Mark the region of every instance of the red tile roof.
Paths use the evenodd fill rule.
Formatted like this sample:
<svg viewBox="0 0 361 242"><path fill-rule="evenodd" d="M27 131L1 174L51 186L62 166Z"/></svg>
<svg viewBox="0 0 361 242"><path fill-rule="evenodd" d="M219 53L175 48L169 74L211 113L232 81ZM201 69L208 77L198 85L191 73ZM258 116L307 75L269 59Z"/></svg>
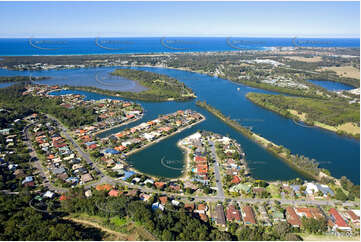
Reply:
<svg viewBox="0 0 361 242"><path fill-rule="evenodd" d="M195 156L194 161L197 162L205 162L208 160L204 157L200 156Z"/></svg>
<svg viewBox="0 0 361 242"><path fill-rule="evenodd" d="M233 176L233 178L231 182L232 184L236 184L240 183L241 179L237 176Z"/></svg>
<svg viewBox="0 0 361 242"><path fill-rule="evenodd" d="M195 206L194 207L194 203L186 203L184 206L184 208L190 212L192 212L193 211Z"/></svg>
<svg viewBox="0 0 361 242"><path fill-rule="evenodd" d="M296 213L294 209L292 207L288 207L286 208L287 222L293 226L301 226L301 221L299 217Z"/></svg>
<svg viewBox="0 0 361 242"><path fill-rule="evenodd" d="M256 223L253 211L251 207L249 206L245 206L244 208L243 206L243 210L245 214L245 217L244 215L243 219L246 224L254 224Z"/></svg>
<svg viewBox="0 0 361 242"><path fill-rule="evenodd" d="M353 220L360 220L360 217L355 214L352 210L348 210L347 213L351 219L351 220L355 221Z"/></svg>
<svg viewBox="0 0 361 242"><path fill-rule="evenodd" d="M158 188L160 189L164 187L166 183L164 182L155 182L154 185Z"/></svg>
<svg viewBox="0 0 361 242"><path fill-rule="evenodd" d="M208 220L208 219L207 215L200 213L199 212L199 216L202 221L207 222Z"/></svg>
<svg viewBox="0 0 361 242"><path fill-rule="evenodd" d="M109 191L108 195L114 197L116 197L120 195L122 193L120 191L113 189Z"/></svg>
<svg viewBox="0 0 361 242"><path fill-rule="evenodd" d="M168 200L167 196L161 196L163 197L159 197L159 199L162 205L165 205L166 204Z"/></svg>
<svg viewBox="0 0 361 242"><path fill-rule="evenodd" d="M349 227L348 225L338 212L335 208L331 208L329 211L329 213L334 219L335 224L339 227Z"/></svg>
<svg viewBox="0 0 361 242"><path fill-rule="evenodd" d="M229 205L226 211L226 216L228 221L234 221L232 220L241 221L241 216L240 211L236 209L234 205Z"/></svg>
<svg viewBox="0 0 361 242"><path fill-rule="evenodd" d="M99 191L104 190L109 191L114 187L112 185L108 184L104 184L102 185L98 185L96 186L96 190Z"/></svg>
<svg viewBox="0 0 361 242"><path fill-rule="evenodd" d="M206 205L204 204L199 204L197 208L197 210L206 210Z"/></svg>

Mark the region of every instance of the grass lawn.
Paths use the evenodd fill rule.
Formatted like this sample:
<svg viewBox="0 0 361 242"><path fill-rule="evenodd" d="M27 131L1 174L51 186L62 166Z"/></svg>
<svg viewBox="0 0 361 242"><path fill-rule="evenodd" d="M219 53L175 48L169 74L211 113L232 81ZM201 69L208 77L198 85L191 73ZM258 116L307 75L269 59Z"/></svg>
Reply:
<svg viewBox="0 0 361 242"><path fill-rule="evenodd" d="M280 192L278 186L274 185L275 184L271 184L265 189L271 194L272 198L281 198Z"/></svg>
<svg viewBox="0 0 361 242"><path fill-rule="evenodd" d="M323 67L318 70L322 71L326 71L330 70L336 72L336 74L343 77L347 77L356 79L360 79L360 70L351 66L341 66L339 67L334 66L330 67Z"/></svg>

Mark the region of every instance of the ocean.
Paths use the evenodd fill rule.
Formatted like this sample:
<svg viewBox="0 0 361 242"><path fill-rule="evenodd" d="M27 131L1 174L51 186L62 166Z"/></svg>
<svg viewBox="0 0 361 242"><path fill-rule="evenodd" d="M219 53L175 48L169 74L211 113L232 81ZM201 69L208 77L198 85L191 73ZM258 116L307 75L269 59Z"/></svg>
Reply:
<svg viewBox="0 0 361 242"><path fill-rule="evenodd" d="M77 55L100 54L157 53L172 52L192 52L225 51L254 50L266 50L273 47L360 47L360 38L268 38L224 37L137 37L107 38L103 37L85 38L30 38L0 38L0 56L16 56L57 55Z"/></svg>

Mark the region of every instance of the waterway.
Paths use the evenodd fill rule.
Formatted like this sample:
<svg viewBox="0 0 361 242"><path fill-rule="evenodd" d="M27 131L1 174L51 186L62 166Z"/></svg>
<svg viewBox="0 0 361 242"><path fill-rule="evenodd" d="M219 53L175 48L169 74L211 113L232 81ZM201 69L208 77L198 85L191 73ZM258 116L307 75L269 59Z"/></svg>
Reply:
<svg viewBox="0 0 361 242"><path fill-rule="evenodd" d="M171 76L183 82L195 92L199 100L205 100L214 107L221 110L224 114L238 121L243 125L251 127L253 131L274 142L288 148L294 153L301 154L318 160L321 167L328 169L334 177L346 176L355 183L359 184L360 170L360 142L351 138L340 136L332 132L313 127L300 127L292 121L256 105L245 98L247 92L273 93L268 91L252 88L223 79L185 71L161 68L139 67L135 69L150 71ZM232 137L238 141L246 152L247 160L253 176L260 179L273 180L279 180L290 179L301 176L282 161L270 154L258 145L243 136L204 110L195 105L195 100L185 102L138 102L144 107L145 111L143 119L124 127L117 128L106 132L103 136L118 132L123 129L145 121L157 118L159 114L165 114L181 109L193 109L205 115L207 120L195 126L158 143L129 157L129 162L137 169L148 174L167 177L178 177L182 171L165 168L161 163L162 158L166 161L172 161L173 166L177 168L182 167L183 163L177 161L183 161L183 153L176 145L177 141L199 130L208 130ZM110 98L106 96L87 92L69 90L53 93L57 95L67 92L84 94L87 99L93 99ZM62 72L62 76L68 80L73 80L72 73L78 70L67 70L67 71L52 71L56 73ZM91 80L98 68L88 68L84 72L89 74L87 79ZM32 72L33 75L52 76L51 72ZM101 68L102 71L112 71L114 68ZM0 75L7 75L1 71Z"/></svg>
<svg viewBox="0 0 361 242"><path fill-rule="evenodd" d="M356 88L342 83L340 83L331 81L309 80L308 81L314 84L322 87L330 91L334 91L351 90Z"/></svg>

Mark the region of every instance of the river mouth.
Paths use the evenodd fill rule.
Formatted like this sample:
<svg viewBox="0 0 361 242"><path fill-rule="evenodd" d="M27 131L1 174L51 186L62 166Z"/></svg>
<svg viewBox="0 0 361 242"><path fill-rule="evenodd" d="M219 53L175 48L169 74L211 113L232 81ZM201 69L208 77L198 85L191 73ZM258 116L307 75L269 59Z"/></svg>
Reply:
<svg viewBox="0 0 361 242"><path fill-rule="evenodd" d="M192 72L170 69L150 67L136 67L136 69L149 71L170 76L183 82L195 92L199 100L204 100L227 115L236 120L245 126L251 127L254 132L259 134L277 144L286 146L294 153L314 158L320 163L320 167L330 170L331 174L336 177L347 176L354 184L359 184L360 172L360 165L359 161L360 153L359 141L316 128L307 128L296 125L293 121L261 108L247 100L245 96L247 92L274 93L268 91L252 88L226 80ZM236 139L239 144L244 148L252 176L257 179L272 180L286 180L302 176L287 166L284 162L273 156L253 142L249 140L208 113L195 105L196 99L184 102L151 102L137 101L146 110L142 119L131 124L130 127L157 118L159 114L171 113L177 110L192 109L206 116L206 121L195 126L130 156L129 158L134 168L147 174L170 178L175 178L182 175L182 171L169 169L161 165L162 158L169 160L183 160L183 152L175 145L179 140L199 130L207 130ZM117 98L88 92L71 91L75 93L80 93L91 99ZM72 71L76 74L78 70L56 70L52 76L63 76L72 79ZM110 68L85 68L83 72L95 73L100 70L105 71L113 71L116 67ZM49 75L50 71L36 73L45 76ZM113 130L115 134L126 127L122 127ZM25 75L20 72L12 72L13 75ZM111 130L107 135L111 134Z"/></svg>

